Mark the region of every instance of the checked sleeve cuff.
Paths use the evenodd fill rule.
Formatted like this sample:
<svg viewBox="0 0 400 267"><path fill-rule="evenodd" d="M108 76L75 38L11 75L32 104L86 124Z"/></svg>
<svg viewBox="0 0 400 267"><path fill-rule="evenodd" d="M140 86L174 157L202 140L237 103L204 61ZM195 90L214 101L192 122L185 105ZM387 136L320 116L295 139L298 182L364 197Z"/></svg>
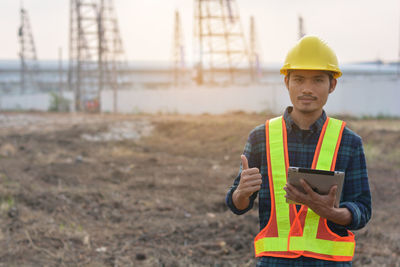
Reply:
<svg viewBox="0 0 400 267"><path fill-rule="evenodd" d="M246 209L240 210L236 208L233 202L232 198L233 192L234 192L236 188L231 188L231 189L228 193L226 197L226 203L227 205L233 213L237 215L241 215L245 213L250 210L253 206L254 202L254 194L251 198L250 196L250 201L249 205Z"/></svg>
<svg viewBox="0 0 400 267"><path fill-rule="evenodd" d="M351 230L356 230L360 228L361 214L361 213L360 209L356 203L352 202L342 202L340 205L341 208L347 208L350 212L352 215L352 220L350 224L350 225L345 226L346 229Z"/></svg>

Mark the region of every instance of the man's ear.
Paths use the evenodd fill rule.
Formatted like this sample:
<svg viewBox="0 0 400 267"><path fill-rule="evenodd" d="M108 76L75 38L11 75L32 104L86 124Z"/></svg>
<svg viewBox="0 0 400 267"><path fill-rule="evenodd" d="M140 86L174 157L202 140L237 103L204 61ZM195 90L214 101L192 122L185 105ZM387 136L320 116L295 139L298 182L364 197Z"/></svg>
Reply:
<svg viewBox="0 0 400 267"><path fill-rule="evenodd" d="M284 79L285 84L287 89L289 90L289 77L291 76L287 75L286 75Z"/></svg>
<svg viewBox="0 0 400 267"><path fill-rule="evenodd" d="M332 77L330 84L329 93L331 93L335 90L337 83L337 79L333 78Z"/></svg>

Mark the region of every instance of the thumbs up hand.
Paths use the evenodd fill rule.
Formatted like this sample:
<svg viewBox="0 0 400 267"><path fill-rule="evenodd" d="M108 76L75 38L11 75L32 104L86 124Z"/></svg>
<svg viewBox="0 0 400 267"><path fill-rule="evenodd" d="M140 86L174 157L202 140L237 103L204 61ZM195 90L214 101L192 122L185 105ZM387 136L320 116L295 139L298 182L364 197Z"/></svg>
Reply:
<svg viewBox="0 0 400 267"><path fill-rule="evenodd" d="M249 168L248 161L245 155L241 155L242 167L242 169L240 181L238 186L236 190L238 191L237 194L239 194L241 199L242 198L248 198L255 192L260 190L262 182L262 177L260 173L258 168Z"/></svg>

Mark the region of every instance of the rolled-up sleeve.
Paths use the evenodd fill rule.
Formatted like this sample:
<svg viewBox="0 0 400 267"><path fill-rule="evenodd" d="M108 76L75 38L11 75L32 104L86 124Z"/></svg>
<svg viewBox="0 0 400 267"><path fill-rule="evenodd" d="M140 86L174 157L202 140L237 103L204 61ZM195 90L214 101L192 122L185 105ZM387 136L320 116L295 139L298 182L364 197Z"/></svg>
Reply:
<svg viewBox="0 0 400 267"><path fill-rule="evenodd" d="M342 193L343 197L340 206L348 209L352 215L352 221L350 225L345 226L346 229L351 230L357 230L362 228L367 224L371 217L372 211L371 196L368 178L365 156L361 139L358 135L354 140L352 148L352 156L347 169L346 170L344 186Z"/></svg>
<svg viewBox="0 0 400 267"><path fill-rule="evenodd" d="M255 199L257 195L257 192L253 193L253 194L250 198L250 202L248 207L246 209L240 210L236 208L233 202L232 197L233 193L236 189L239 183L240 179L240 173L239 176L235 179L234 183L230 189L229 190L226 196L226 203L227 205L234 214L240 215L245 213L251 209L252 209L254 202Z"/></svg>

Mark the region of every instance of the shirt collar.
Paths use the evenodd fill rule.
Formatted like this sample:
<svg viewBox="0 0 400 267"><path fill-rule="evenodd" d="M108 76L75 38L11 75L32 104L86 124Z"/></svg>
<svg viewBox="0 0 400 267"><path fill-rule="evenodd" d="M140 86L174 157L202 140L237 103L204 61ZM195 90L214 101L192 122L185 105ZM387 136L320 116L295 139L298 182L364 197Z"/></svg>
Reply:
<svg viewBox="0 0 400 267"><path fill-rule="evenodd" d="M292 112L293 108L294 107L290 106L288 107L287 107L284 113L284 118L286 125L287 131L290 132L292 131L293 127L294 125L296 129L300 129L295 123L292 118L290 114ZM322 114L321 115L310 127L311 132L320 132L327 118L325 111L323 110Z"/></svg>

